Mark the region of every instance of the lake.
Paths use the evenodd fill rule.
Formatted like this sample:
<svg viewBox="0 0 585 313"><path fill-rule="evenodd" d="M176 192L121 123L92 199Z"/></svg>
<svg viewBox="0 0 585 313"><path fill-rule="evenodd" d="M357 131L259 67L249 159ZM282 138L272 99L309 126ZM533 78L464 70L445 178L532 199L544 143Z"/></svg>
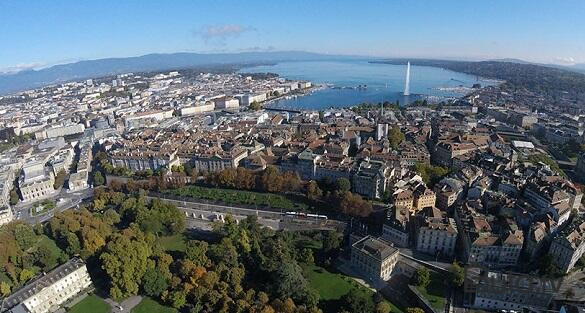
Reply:
<svg viewBox="0 0 585 313"><path fill-rule="evenodd" d="M365 102L380 102L387 101L394 102L398 101L402 104L410 103L418 99L426 99L437 101L448 98L459 97L465 94L473 84L478 83L485 85L493 84L493 82L478 80L477 77L440 68L421 66L411 66L410 85L410 97L403 96L405 83L406 65L374 64L364 60L353 60L349 61L310 61L282 62L275 65L258 66L241 69L239 73L260 73L271 72L292 80L306 80L318 84L326 84L331 87L313 91L310 95L287 99L282 98L268 104L269 107L304 109L323 109L331 107L346 107ZM355 88L365 84L367 88Z"/></svg>

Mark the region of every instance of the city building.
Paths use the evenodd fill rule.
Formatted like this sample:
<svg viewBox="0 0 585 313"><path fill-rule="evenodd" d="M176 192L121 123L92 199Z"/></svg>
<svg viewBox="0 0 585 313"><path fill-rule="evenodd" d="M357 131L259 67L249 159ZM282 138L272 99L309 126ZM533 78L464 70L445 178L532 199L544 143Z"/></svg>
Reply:
<svg viewBox="0 0 585 313"><path fill-rule="evenodd" d="M426 207L419 217L420 223L421 225L417 227L416 242L416 250L420 252L432 255L439 255L445 257L451 257L455 256L455 251L458 232L456 224L454 219L448 217L446 213L434 208Z"/></svg>
<svg viewBox="0 0 585 313"><path fill-rule="evenodd" d="M375 160L363 160L356 169L352 179L352 191L372 199L380 199L386 191L388 174L389 170L384 162Z"/></svg>
<svg viewBox="0 0 585 313"><path fill-rule="evenodd" d="M20 289L14 292L8 297L4 299L4 310L14 313L43 313L56 311L60 305L71 299L85 290L93 283L88 273L86 266L82 259L75 257L64 264L59 266L50 272L33 280Z"/></svg>
<svg viewBox="0 0 585 313"><path fill-rule="evenodd" d="M13 213L11 208L7 206L3 206L1 207L0 208L0 226L4 225L11 222L14 218Z"/></svg>
<svg viewBox="0 0 585 313"><path fill-rule="evenodd" d="M23 202L33 202L47 197L54 194L56 191L54 188L54 175L52 171L44 167L44 160L33 160L24 165L23 170L19 178L18 185Z"/></svg>
<svg viewBox="0 0 585 313"><path fill-rule="evenodd" d="M375 281L379 279L386 280L390 279L390 277L397 262L399 257L399 251L390 245L379 239L369 236L367 236L354 243L351 247L351 265L363 274L365 278Z"/></svg>
<svg viewBox="0 0 585 313"><path fill-rule="evenodd" d="M585 252L585 221L579 219L571 224L568 228L562 231L556 236L553 239L548 254L552 257L555 262L555 265L564 273L568 273L575 265L578 260L582 257Z"/></svg>

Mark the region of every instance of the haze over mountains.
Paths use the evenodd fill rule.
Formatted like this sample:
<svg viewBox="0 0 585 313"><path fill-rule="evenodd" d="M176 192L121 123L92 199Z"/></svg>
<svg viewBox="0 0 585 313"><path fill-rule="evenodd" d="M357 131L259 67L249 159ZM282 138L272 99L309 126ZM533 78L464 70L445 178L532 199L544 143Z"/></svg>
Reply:
<svg viewBox="0 0 585 313"><path fill-rule="evenodd" d="M97 77L130 72L142 72L189 68L207 66L214 66L234 64L250 64L287 61L334 60L364 57L350 56L329 55L298 51L279 51L277 52L258 52L224 53L203 54L197 53L151 54L136 57L116 58L111 58L81 61L73 63L59 65L37 70L27 70L8 74L0 75L0 94L14 92L39 87L50 84L93 77Z"/></svg>
<svg viewBox="0 0 585 313"><path fill-rule="evenodd" d="M300 51L280 51L276 52L213 53L211 54L191 53L151 54L136 57L114 58L81 61L73 63L59 65L37 70L26 70L15 73L0 74L0 94L5 94L62 82L117 74L129 72L142 72L199 67L228 66L237 66L288 61L334 60L353 59L376 59L372 57L322 54ZM577 64L572 66L552 66L585 73L585 64ZM520 63L530 63L520 60L501 59L501 61Z"/></svg>

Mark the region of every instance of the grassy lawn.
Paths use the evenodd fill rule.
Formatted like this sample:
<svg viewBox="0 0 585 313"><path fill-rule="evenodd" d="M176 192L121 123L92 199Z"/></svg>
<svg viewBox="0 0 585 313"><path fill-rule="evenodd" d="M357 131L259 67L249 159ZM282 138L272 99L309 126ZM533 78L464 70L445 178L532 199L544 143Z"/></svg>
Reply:
<svg viewBox="0 0 585 313"><path fill-rule="evenodd" d="M176 234L178 235L168 236L162 236L157 239L157 241L165 250L166 251L173 251L184 252L186 248L186 242L187 240L184 234Z"/></svg>
<svg viewBox="0 0 585 313"><path fill-rule="evenodd" d="M310 283L311 287L318 291L321 301L337 301L352 289L356 289L360 292L372 297L374 292L367 288L366 288L358 283L353 279L342 274L332 273L321 267L313 265L314 266L307 266L304 270L306 276ZM388 302L392 308L392 312L397 313L401 313L402 311L392 303Z"/></svg>
<svg viewBox="0 0 585 313"><path fill-rule="evenodd" d="M138 305L131 310L132 313L175 313L179 312L176 309L164 306L160 304L156 301L150 298L145 297Z"/></svg>
<svg viewBox="0 0 585 313"><path fill-rule="evenodd" d="M322 300L337 300L347 293L353 288L364 288L350 278L340 274L331 273L319 266L309 266L305 268L305 272L312 288L318 291Z"/></svg>
<svg viewBox="0 0 585 313"><path fill-rule="evenodd" d="M187 186L169 191L168 193L179 196L216 201L221 201L229 205L253 205L276 208L278 209L295 210L297 209L302 210L307 209L306 205L302 203L294 202L284 196L277 194L265 193L217 188L210 188L199 186Z"/></svg>
<svg viewBox="0 0 585 313"><path fill-rule="evenodd" d="M91 294L78 303L71 308L67 313L107 313L111 312L111 308L109 304L108 304L103 300L95 295Z"/></svg>
<svg viewBox="0 0 585 313"><path fill-rule="evenodd" d="M417 290L425 297L432 307L443 311L446 301L445 296L444 297L447 287L444 282L445 282L445 278L441 275L435 272L430 271L430 277L431 281L426 289L418 286L416 286Z"/></svg>

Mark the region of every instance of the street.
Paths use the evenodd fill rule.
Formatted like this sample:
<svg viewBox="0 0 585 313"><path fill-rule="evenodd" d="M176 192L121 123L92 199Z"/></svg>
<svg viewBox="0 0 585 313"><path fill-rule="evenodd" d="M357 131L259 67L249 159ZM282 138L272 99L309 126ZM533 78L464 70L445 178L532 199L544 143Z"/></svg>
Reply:
<svg viewBox="0 0 585 313"><path fill-rule="evenodd" d="M13 207L15 219L23 221L30 224L42 223L50 219L56 213L78 206L83 200L93 196L93 188L90 188L73 192L67 189L63 188L50 197L46 198L46 199L55 201L56 207L52 210L46 213L34 216L31 213L31 209L39 202L30 202L26 203L20 202Z"/></svg>

